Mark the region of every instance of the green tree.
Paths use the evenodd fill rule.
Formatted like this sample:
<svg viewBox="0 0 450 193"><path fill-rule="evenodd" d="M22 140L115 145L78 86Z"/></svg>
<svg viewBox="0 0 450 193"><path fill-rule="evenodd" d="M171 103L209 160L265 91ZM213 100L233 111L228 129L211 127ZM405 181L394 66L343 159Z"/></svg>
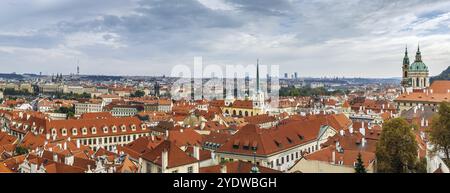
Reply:
<svg viewBox="0 0 450 193"><path fill-rule="evenodd" d="M16 155L20 155L27 154L28 153L28 149L25 148L20 146L17 146L15 149L15 153Z"/></svg>
<svg viewBox="0 0 450 193"><path fill-rule="evenodd" d="M381 134L380 138L377 144L376 153L376 166L377 172L388 173L401 173L416 172L416 166L418 163L418 146L413 133L411 129L412 127L405 119L401 118L396 118L386 122L383 126L383 130Z"/></svg>
<svg viewBox="0 0 450 193"><path fill-rule="evenodd" d="M364 166L364 161L363 163L361 153L358 153L358 158L357 156L356 164L354 168L355 169L355 173L367 173L367 172Z"/></svg>
<svg viewBox="0 0 450 193"><path fill-rule="evenodd" d="M450 108L450 104L447 102L442 102L440 105L439 110L437 114L433 119L431 124L430 135L430 141L433 143L434 147L433 152L442 151L445 155L447 160L450 160Z"/></svg>
<svg viewBox="0 0 450 193"><path fill-rule="evenodd" d="M131 97L143 97L145 94L145 92L140 90L136 90L138 91L134 91L136 92L132 94Z"/></svg>
<svg viewBox="0 0 450 193"><path fill-rule="evenodd" d="M62 113L67 114L67 117L73 117L75 114L75 109L72 105L72 107L60 107L57 111L56 109L55 113Z"/></svg>

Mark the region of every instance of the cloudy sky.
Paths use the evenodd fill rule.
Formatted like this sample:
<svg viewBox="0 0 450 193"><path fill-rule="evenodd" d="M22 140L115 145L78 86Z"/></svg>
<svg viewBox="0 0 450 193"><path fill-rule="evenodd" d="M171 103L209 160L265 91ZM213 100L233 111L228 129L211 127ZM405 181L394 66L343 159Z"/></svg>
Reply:
<svg viewBox="0 0 450 193"><path fill-rule="evenodd" d="M258 57L262 64L279 64L281 73L297 71L300 76L317 77L330 76L363 77L401 77L401 65L405 45L409 45L411 61L419 42L424 61L429 67L431 75L436 75L450 65L450 1L446 0L344 0L162 0L1 0L0 5L0 72L35 73L51 74L59 72L67 74L76 72L77 60L83 74L157 75L170 74L171 67L180 64L192 65L194 56L202 56L205 64L216 64L220 65L233 64L254 64Z"/></svg>

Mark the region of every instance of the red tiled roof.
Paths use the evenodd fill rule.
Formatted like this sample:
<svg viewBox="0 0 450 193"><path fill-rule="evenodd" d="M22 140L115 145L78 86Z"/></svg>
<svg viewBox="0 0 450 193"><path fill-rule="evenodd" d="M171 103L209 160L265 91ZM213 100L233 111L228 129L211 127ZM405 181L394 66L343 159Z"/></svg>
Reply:
<svg viewBox="0 0 450 193"><path fill-rule="evenodd" d="M252 166L253 168L253 163L240 161L235 161L237 162L228 162L224 164L226 167L226 172L229 173L250 173ZM199 172L202 173L221 173L221 168L224 166L220 165L213 165L215 166L204 167L200 168ZM259 170L260 173L281 173L281 171L274 170L266 167L261 166L257 166Z"/></svg>
<svg viewBox="0 0 450 193"><path fill-rule="evenodd" d="M174 167L195 163L199 161L190 156L185 152L183 151L177 146L172 142L168 141L164 141L161 143L154 149L149 152L145 153L141 156L143 159L158 165L162 166L162 152L167 150L168 154L168 168L172 168Z"/></svg>
<svg viewBox="0 0 450 193"><path fill-rule="evenodd" d="M253 148L256 148L256 154L259 155L265 156L302 144L315 140L318 137L321 126L327 124L319 119L314 121L290 121L271 129L259 129L256 125L250 124L246 125L230 138L230 140L218 149L217 152L230 153L249 155L253 155ZM246 141L248 141L248 146L246 146Z"/></svg>

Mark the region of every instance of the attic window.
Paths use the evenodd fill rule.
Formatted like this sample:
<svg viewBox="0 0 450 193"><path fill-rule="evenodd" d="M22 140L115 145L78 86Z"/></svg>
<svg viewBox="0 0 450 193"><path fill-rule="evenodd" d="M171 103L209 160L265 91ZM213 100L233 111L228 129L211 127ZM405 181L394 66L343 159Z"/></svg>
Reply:
<svg viewBox="0 0 450 193"><path fill-rule="evenodd" d="M302 135L298 134L299 139L301 140L305 139L304 138Z"/></svg>
<svg viewBox="0 0 450 193"><path fill-rule="evenodd" d="M290 143L291 145L292 141L289 137L286 137L286 138L289 144Z"/></svg>
<svg viewBox="0 0 450 193"><path fill-rule="evenodd" d="M235 140L233 144L233 148L236 149L240 148L239 147L239 140Z"/></svg>
<svg viewBox="0 0 450 193"><path fill-rule="evenodd" d="M275 143L277 147L281 147L281 143L276 140L274 140L274 144Z"/></svg>
<svg viewBox="0 0 450 193"><path fill-rule="evenodd" d="M243 148L247 150L249 149L249 140L246 140L243 145Z"/></svg>
<svg viewBox="0 0 450 193"><path fill-rule="evenodd" d="M257 145L258 145L257 141L254 141L252 144L252 150L256 151L257 149Z"/></svg>
<svg viewBox="0 0 450 193"><path fill-rule="evenodd" d="M117 127L115 126L112 127L112 132L115 132L113 133L117 132Z"/></svg>

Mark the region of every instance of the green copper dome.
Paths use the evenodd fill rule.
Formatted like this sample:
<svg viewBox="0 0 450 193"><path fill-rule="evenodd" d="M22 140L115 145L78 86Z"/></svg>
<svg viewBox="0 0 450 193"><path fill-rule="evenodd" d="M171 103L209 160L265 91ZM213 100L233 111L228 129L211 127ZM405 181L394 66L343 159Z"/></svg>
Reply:
<svg viewBox="0 0 450 193"><path fill-rule="evenodd" d="M416 61L409 66L409 71L428 71L428 67L421 61Z"/></svg>
<svg viewBox="0 0 450 193"><path fill-rule="evenodd" d="M428 72L428 67L423 63L421 54L420 49L419 45L416 53L416 57L414 63L412 63L409 67L409 71L412 72Z"/></svg>

